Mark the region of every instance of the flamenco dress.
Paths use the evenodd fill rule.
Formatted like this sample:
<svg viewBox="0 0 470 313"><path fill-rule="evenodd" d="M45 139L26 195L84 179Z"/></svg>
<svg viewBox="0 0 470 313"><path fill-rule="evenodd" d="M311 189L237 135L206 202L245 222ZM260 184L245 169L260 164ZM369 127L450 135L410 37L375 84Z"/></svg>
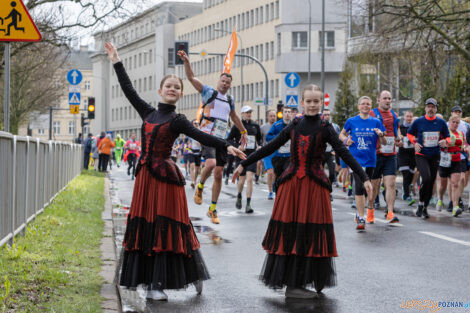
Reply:
<svg viewBox="0 0 470 313"><path fill-rule="evenodd" d="M209 275L199 250L200 246L188 214L187 200L184 187L185 179L177 166L170 157L173 144L181 133L193 138L205 145L215 147L219 150L228 148L226 141L208 135L195 128L185 116L176 113L174 105L159 103L157 109L149 105L137 95L126 72L122 63L118 62L114 66L119 82L125 95L143 120L142 131L142 153L137 166L135 184L123 242L123 252L120 285L128 287L136 287L140 284L146 285L148 289L181 289L190 284L209 279Z"/></svg>
<svg viewBox="0 0 470 313"><path fill-rule="evenodd" d="M338 256L336 248L331 203L330 198L331 186L322 166L327 143L330 143L336 152L360 177L362 181L366 181L368 177L361 167L340 140L332 125L321 120L319 115L296 118L274 139L240 163L245 167L271 154L290 140L290 165L279 179L279 186L271 218L262 245L267 254L260 277L264 284L275 289L285 287L302 288L313 287L318 291L336 284L334 263L332 258Z"/></svg>

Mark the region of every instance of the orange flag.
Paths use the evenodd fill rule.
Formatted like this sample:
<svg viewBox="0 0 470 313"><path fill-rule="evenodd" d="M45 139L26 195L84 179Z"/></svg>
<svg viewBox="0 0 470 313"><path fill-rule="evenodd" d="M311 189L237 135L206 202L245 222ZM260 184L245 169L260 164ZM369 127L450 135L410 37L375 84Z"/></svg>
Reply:
<svg viewBox="0 0 470 313"><path fill-rule="evenodd" d="M230 73L231 71L233 60L237 49L238 41L235 29L234 27L228 49L224 59L224 64L223 68L222 73Z"/></svg>

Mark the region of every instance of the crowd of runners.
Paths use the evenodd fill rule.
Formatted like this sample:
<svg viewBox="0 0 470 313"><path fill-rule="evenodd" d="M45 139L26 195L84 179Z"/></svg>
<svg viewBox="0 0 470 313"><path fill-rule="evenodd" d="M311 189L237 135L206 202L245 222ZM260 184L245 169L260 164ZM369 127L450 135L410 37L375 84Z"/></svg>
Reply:
<svg viewBox="0 0 470 313"><path fill-rule="evenodd" d="M252 107L243 105L239 116L235 109L234 99L228 94L233 79L229 73L222 73L215 88L205 84L195 77L186 53L179 50L178 55L184 63L186 78L201 95L203 105L201 119L189 121L184 115L176 113L176 107L183 93L183 82L177 75L168 75L162 78L158 91L161 99L157 107L151 106L136 93L113 44L106 43L105 47L124 94L142 119L141 155L137 162L134 190L125 233L120 285L132 288L142 285L147 288L147 299L168 300L164 289L180 289L194 283L198 293L202 292L202 283L209 275L200 251L200 245L189 217L184 177L176 163L182 161L194 191L193 202L202 205L205 189L210 202L207 214L213 223L218 224L217 204L224 178L227 184L230 176L239 189L234 206L248 214L255 210L252 201L253 185L258 182L260 175L265 175L269 190L268 199L274 200L272 213L262 245L267 255L260 277L264 284L273 288L286 288L285 295L290 298L313 298L317 295L306 287L312 286L317 292L335 284L334 258L337 254L333 224L332 201L333 186L341 187L354 198L356 229L363 232L367 223L374 224L379 195L383 195L386 203L385 216L390 223L400 222L394 211L397 194L411 206L417 200L416 217L429 218L428 207L435 201L437 210L443 210L446 189L450 199L448 209L455 218L463 213L462 192L468 182L469 125L461 120L462 108L455 106L447 122L437 115L438 103L432 97L425 101L425 116L415 118L411 112L406 112L402 120L393 110L390 91L379 92L376 109L371 97L361 96L357 104L359 115L349 117L342 128L331 121L331 112L323 107L323 92L317 85L307 84L301 92L301 112L295 107L283 107L282 118L277 121L275 112L269 110L266 124L258 125L252 118ZM402 192L397 191L397 172L403 175ZM140 149L140 145L131 146L128 141L122 149ZM213 174L212 189L205 185ZM329 168L326 176L325 165Z"/></svg>

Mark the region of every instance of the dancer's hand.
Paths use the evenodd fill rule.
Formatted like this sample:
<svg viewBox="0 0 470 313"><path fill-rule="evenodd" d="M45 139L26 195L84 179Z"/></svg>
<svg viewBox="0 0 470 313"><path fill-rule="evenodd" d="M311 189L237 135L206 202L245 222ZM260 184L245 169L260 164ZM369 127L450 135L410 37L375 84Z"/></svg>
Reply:
<svg viewBox="0 0 470 313"><path fill-rule="evenodd" d="M117 50L113 44L109 42L105 42L105 48L110 60L113 64L118 62L121 61L118 55Z"/></svg>
<svg viewBox="0 0 470 313"><path fill-rule="evenodd" d="M233 173L232 176L232 183L235 183L238 177L240 176L243 171L244 167L240 164Z"/></svg>
<svg viewBox="0 0 470 313"><path fill-rule="evenodd" d="M188 56L187 55L184 50L179 50L177 53L178 57L184 62L189 62Z"/></svg>
<svg viewBox="0 0 470 313"><path fill-rule="evenodd" d="M227 152L243 160L246 159L246 156L244 152L239 149L234 147L235 146L230 146L227 148Z"/></svg>

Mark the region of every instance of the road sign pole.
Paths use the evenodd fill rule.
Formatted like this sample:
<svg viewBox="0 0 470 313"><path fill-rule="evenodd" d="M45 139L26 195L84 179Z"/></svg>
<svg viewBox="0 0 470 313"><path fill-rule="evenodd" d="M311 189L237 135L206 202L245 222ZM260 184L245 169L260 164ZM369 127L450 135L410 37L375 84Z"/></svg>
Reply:
<svg viewBox="0 0 470 313"><path fill-rule="evenodd" d="M52 140L52 126L53 108L51 105L49 108L49 140Z"/></svg>
<svg viewBox="0 0 470 313"><path fill-rule="evenodd" d="M6 42L5 45L5 63L4 86L4 131L6 132L10 132L10 42Z"/></svg>

